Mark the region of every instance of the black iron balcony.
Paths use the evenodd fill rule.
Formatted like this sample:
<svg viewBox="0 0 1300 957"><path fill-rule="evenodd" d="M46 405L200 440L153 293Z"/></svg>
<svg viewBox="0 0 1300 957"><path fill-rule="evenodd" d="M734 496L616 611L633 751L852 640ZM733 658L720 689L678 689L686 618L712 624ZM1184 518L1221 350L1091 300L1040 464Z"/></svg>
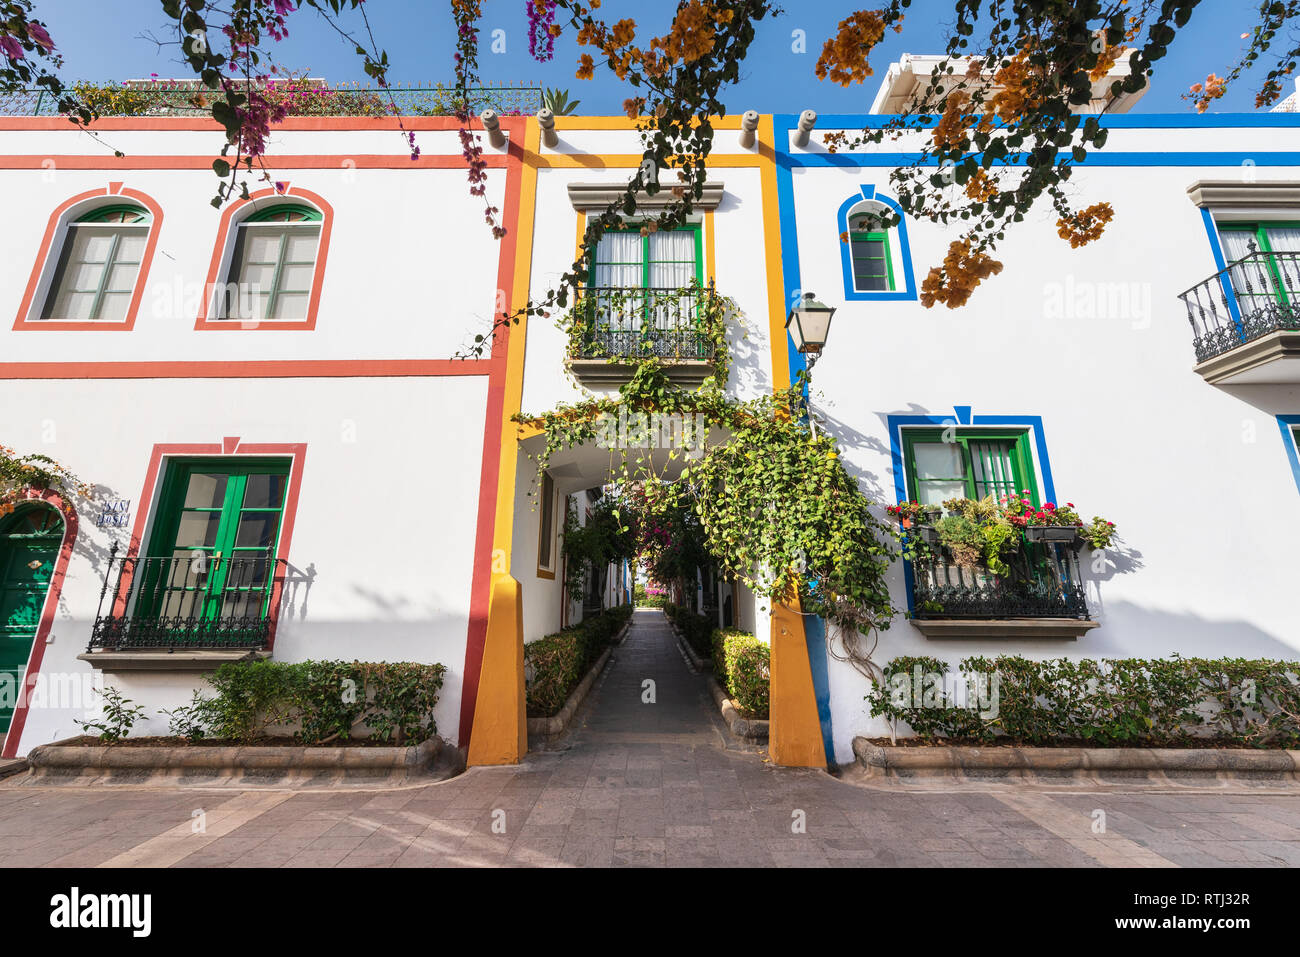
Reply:
<svg viewBox="0 0 1300 957"><path fill-rule="evenodd" d="M713 346L704 329L711 291L703 288L668 289L649 288L594 287L581 290L575 306L572 356L579 359L656 357L666 359L707 361L713 358Z"/></svg>
<svg viewBox="0 0 1300 957"><path fill-rule="evenodd" d="M197 551L185 557L118 557L115 545L112 551L87 652L120 651L138 649L265 649L270 641L273 605L282 591L286 563L267 554L249 553L226 558Z"/></svg>
<svg viewBox="0 0 1300 957"><path fill-rule="evenodd" d="M1091 621L1075 546L1071 543L1047 542L1025 542L1020 551L1006 561L1010 570L1007 574L995 574L983 565L959 565L941 550L933 560L913 562L913 621L922 632L932 637L971 637L1001 631L1010 636L1041 637L1076 637L1097 624Z"/></svg>
<svg viewBox="0 0 1300 957"><path fill-rule="evenodd" d="M1211 383L1249 374L1243 381L1264 382L1300 381L1294 363L1266 368L1276 359L1300 359L1300 252L1252 252L1181 294L1193 332L1193 343L1200 373Z"/></svg>

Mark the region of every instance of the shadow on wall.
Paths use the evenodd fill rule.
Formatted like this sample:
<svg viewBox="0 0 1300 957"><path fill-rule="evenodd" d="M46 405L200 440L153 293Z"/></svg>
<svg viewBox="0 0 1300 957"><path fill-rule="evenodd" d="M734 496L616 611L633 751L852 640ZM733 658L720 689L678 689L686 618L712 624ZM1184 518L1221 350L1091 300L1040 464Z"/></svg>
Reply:
<svg viewBox="0 0 1300 957"><path fill-rule="evenodd" d="M726 321L728 354L730 367L727 384L729 391L743 395L749 392L760 394L770 390L771 382L767 370L769 359L765 351L755 348L753 340L744 333L750 321L748 316L738 310L729 311ZM726 290L719 288L718 293L726 296Z"/></svg>
<svg viewBox="0 0 1300 957"><path fill-rule="evenodd" d="M1166 657L1176 652L1185 657L1234 657L1300 660L1300 634L1293 636L1290 642L1275 636L1248 622L1239 620L1208 620L1192 614L1183 614L1141 607L1127 601L1117 601L1105 605L1102 626L1076 644L1078 653L1090 657ZM1118 644L1112 636L1129 636L1142 635L1140 648L1129 638Z"/></svg>
<svg viewBox="0 0 1300 957"><path fill-rule="evenodd" d="M833 437L846 451L871 453L888 459L890 454L888 446L877 437L867 435L855 429L840 419L828 413L814 394L813 401L820 428ZM894 503L892 488L887 492L876 474L857 465L854 455L841 456L841 463L848 474L855 478L864 494L874 503L882 507L880 518L885 519L883 507Z"/></svg>

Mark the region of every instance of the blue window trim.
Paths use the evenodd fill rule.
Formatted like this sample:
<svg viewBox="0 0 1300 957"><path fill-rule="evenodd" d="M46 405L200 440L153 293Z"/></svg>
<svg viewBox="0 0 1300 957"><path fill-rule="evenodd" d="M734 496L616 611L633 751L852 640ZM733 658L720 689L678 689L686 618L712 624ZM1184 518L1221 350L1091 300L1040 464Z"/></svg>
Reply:
<svg viewBox="0 0 1300 957"><path fill-rule="evenodd" d="M1292 429L1300 425L1300 414L1276 415L1288 459L1298 490L1300 490L1300 450L1297 446L1297 440Z"/></svg>
<svg viewBox="0 0 1300 957"><path fill-rule="evenodd" d="M898 225L893 231L897 237L903 265L904 285L903 290L877 291L859 291L855 288L852 265L851 242L839 241L840 247L845 299L849 301L909 301L918 299L905 218L899 204L889 196L876 192L875 184L860 184L859 194L849 197L840 206L837 213L837 237L847 234L849 230L848 219L851 211L865 201L877 202L893 210L900 218Z"/></svg>
<svg viewBox="0 0 1300 957"><path fill-rule="evenodd" d="M1037 469L1041 479L1044 501L1057 501L1043 424L1042 417L1033 415L972 415L971 406L954 406L954 415L890 415L886 416L894 478L896 503L907 501L906 472L903 457L902 429L909 426L942 427L1016 426L1029 428L1033 436ZM914 612L914 579L911 562L903 562L908 613Z"/></svg>
<svg viewBox="0 0 1300 957"><path fill-rule="evenodd" d="M1227 264L1217 226L1209 209L1201 208L1202 220L1208 236L1217 271L1226 270ZM1231 283L1231 279L1225 272L1221 282L1229 312L1240 334L1242 330L1242 322L1234 290Z"/></svg>

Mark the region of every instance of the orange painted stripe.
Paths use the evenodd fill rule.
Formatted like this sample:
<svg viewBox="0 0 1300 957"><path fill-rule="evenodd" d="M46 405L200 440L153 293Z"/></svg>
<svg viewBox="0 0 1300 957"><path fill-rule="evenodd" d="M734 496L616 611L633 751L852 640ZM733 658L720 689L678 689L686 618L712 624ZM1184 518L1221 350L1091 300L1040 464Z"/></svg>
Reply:
<svg viewBox="0 0 1300 957"><path fill-rule="evenodd" d="M0 379L132 379L374 377L438 377L491 375L494 364L491 360L259 360L95 362L0 362Z"/></svg>

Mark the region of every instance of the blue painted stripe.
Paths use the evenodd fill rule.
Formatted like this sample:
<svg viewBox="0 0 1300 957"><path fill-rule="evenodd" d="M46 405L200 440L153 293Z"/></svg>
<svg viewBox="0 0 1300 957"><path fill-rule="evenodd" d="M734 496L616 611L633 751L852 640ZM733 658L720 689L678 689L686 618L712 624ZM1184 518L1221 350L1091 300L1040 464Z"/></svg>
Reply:
<svg viewBox="0 0 1300 957"><path fill-rule="evenodd" d="M1300 414L1276 416L1282 436L1287 456L1298 490L1300 490L1300 450L1297 446L1297 441L1292 430L1295 426L1300 426Z"/></svg>
<svg viewBox="0 0 1300 957"><path fill-rule="evenodd" d="M1208 166L1239 167L1248 160L1257 167L1300 165L1300 152L1225 151L1169 152L1153 151L1112 151L1103 149L1089 152L1084 161L1069 160L1069 165L1079 167L1185 167ZM789 165L794 167L837 168L939 167L936 157L914 152L874 152L867 154L843 153L788 153ZM1020 166L1023 153L1015 157L994 161L994 166ZM1069 152L1060 152L1057 157L1069 159Z"/></svg>
<svg viewBox="0 0 1300 957"><path fill-rule="evenodd" d="M1226 129L1249 128L1300 128L1300 113L1212 113L1200 114L1189 113L1148 113L1108 114L1098 118L1101 128L1122 129ZM828 113L819 115L817 125L823 129L880 129L897 119L896 115L876 114ZM774 114L774 127L778 132L783 126L786 132L797 127L799 114Z"/></svg>
<svg viewBox="0 0 1300 957"><path fill-rule="evenodd" d="M1223 271L1227 266L1216 224L1209 209L1202 207L1201 212L1203 224L1206 230L1216 265L1216 271ZM1242 330L1242 322L1234 290L1231 283L1231 277L1225 273L1221 281L1221 286L1229 312L1240 334Z"/></svg>

